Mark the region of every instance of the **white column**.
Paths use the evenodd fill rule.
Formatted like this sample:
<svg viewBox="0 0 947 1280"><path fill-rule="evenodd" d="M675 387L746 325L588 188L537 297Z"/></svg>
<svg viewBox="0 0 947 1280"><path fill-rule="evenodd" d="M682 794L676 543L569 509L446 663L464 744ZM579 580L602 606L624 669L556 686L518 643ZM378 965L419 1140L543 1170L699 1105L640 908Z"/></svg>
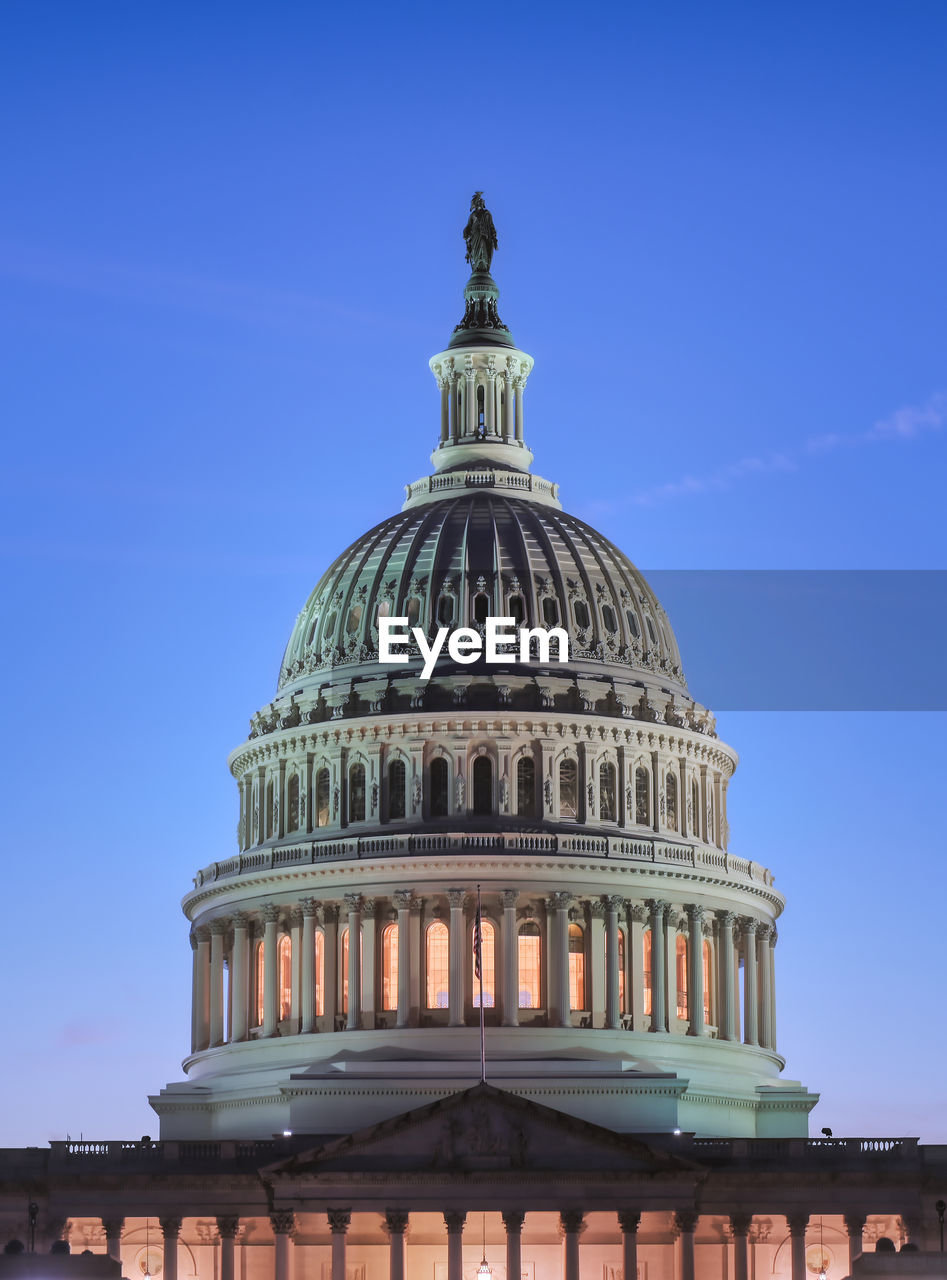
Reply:
<svg viewBox="0 0 947 1280"><path fill-rule="evenodd" d="M496 397L496 377L494 369L494 357L488 357L487 368L487 374L484 389L485 407L484 422L486 435L492 435L496 433L495 407Z"/></svg>
<svg viewBox="0 0 947 1280"><path fill-rule="evenodd" d="M124 1221L122 1217L102 1219L106 1240L106 1252L108 1257L117 1262L121 1262L121 1240Z"/></svg>
<svg viewBox="0 0 947 1280"><path fill-rule="evenodd" d="M695 1233L698 1216L696 1212L690 1211L678 1211L675 1215L676 1226L680 1232L681 1248L681 1273L680 1280L695 1280Z"/></svg>
<svg viewBox="0 0 947 1280"><path fill-rule="evenodd" d="M553 949L556 978L555 1005L555 1025L562 1027L571 1027L570 1008L568 934L569 920L568 915L569 907L573 900L573 894L561 891L552 894L550 900L554 914L554 941Z"/></svg>
<svg viewBox="0 0 947 1280"><path fill-rule="evenodd" d="M638 1268L637 1247L637 1239L641 1215L638 1210L627 1209L618 1211L618 1219L622 1234L622 1250L623 1276L629 1280L636 1280Z"/></svg>
<svg viewBox="0 0 947 1280"><path fill-rule="evenodd" d="M209 1046L219 1046L224 1040L223 976L224 965L223 961L224 937L228 928L226 920L217 919L211 923L209 1009Z"/></svg>
<svg viewBox="0 0 947 1280"><path fill-rule="evenodd" d="M667 1015L666 996L667 992L665 922L669 904L661 900L651 900L649 904L651 917L651 987L652 1001L651 1030L664 1032L667 1028Z"/></svg>
<svg viewBox="0 0 947 1280"><path fill-rule="evenodd" d="M437 382L440 392L440 439L441 443L446 443L449 437L449 418L450 383L447 378L439 377Z"/></svg>
<svg viewBox="0 0 947 1280"><path fill-rule="evenodd" d="M446 892L450 908L449 939L449 1026L456 1027L465 1025L464 1012L464 905L465 893L462 888L450 888Z"/></svg>
<svg viewBox="0 0 947 1280"><path fill-rule="evenodd" d="M644 1009L644 990L643 951L644 923L647 917L646 908L641 904L632 904L629 909L628 916L629 938L628 956L630 991L630 1002L633 1029L638 1032L643 1032L646 1028Z"/></svg>
<svg viewBox="0 0 947 1280"><path fill-rule="evenodd" d="M398 991L397 1028L409 1026L410 1008L410 910L412 898L412 890L395 891L394 900L398 913Z"/></svg>
<svg viewBox="0 0 947 1280"><path fill-rule="evenodd" d="M508 363L504 373L504 399L502 433L505 438L509 439L514 436L515 428L514 395L512 377L512 371Z"/></svg>
<svg viewBox="0 0 947 1280"><path fill-rule="evenodd" d="M579 1251L579 1237L585 1226L584 1219L584 1212L580 1210L565 1210L560 1213L560 1229L563 1241L564 1266L563 1270L564 1280L580 1280Z"/></svg>
<svg viewBox="0 0 947 1280"><path fill-rule="evenodd" d="M524 438L523 391L525 379L521 376L517 376L514 381L515 407L515 437L517 441L522 442Z"/></svg>
<svg viewBox="0 0 947 1280"><path fill-rule="evenodd" d="M503 953L503 992L502 1025L506 1027L518 1027L518 940L516 914L518 891L514 889L504 889L501 894L503 909L502 943Z"/></svg>
<svg viewBox="0 0 947 1280"><path fill-rule="evenodd" d="M318 904L313 898L302 898L301 905L303 918L302 927L300 967L301 993L300 1029L303 1034L313 1033L316 1024L315 959L315 929Z"/></svg>
<svg viewBox="0 0 947 1280"><path fill-rule="evenodd" d="M235 1240L239 1225L239 1218L234 1216L217 1216L217 1223L219 1246L219 1280L235 1280Z"/></svg>
<svg viewBox="0 0 947 1280"><path fill-rule="evenodd" d="M806 1251L806 1242L805 1238L809 1215L803 1211L786 1215L791 1239L791 1280L807 1280Z"/></svg>
<svg viewBox="0 0 947 1280"><path fill-rule="evenodd" d="M735 913L728 911L717 912L719 957L718 1020L718 1034L722 1040L736 1040L736 1026L734 1014L734 994L735 984L734 961L734 942L733 929L737 919Z"/></svg>
<svg viewBox="0 0 947 1280"><path fill-rule="evenodd" d="M344 895L348 914L348 999L347 1030L355 1030L360 1028L361 1020L361 950L360 944L361 924L361 895L356 892Z"/></svg>
<svg viewBox="0 0 947 1280"><path fill-rule="evenodd" d="M759 978L760 1026L760 1043L762 1047L771 1049L775 1048L773 1029L772 988L772 949L770 941L773 926L762 923L758 928L760 973Z"/></svg>
<svg viewBox="0 0 947 1280"><path fill-rule="evenodd" d="M262 1035L266 1037L275 1035L278 1027L278 980L278 932L279 908L270 903L263 907L264 931L264 990Z"/></svg>
<svg viewBox="0 0 947 1280"><path fill-rule="evenodd" d="M475 373L472 357L468 356L465 362L465 367L466 435L475 436L477 427L477 403Z"/></svg>
<svg viewBox="0 0 947 1280"><path fill-rule="evenodd" d="M346 1236L351 1220L351 1211L347 1209L336 1209L328 1208L327 1215L331 1231L331 1280L346 1280Z"/></svg>
<svg viewBox="0 0 947 1280"><path fill-rule="evenodd" d="M182 1224L182 1219L178 1217L162 1217L159 1222L163 1238L163 1261L162 1274L165 1280L177 1280L177 1268L178 1240Z"/></svg>
<svg viewBox="0 0 947 1280"><path fill-rule="evenodd" d="M617 895L610 895L605 898L606 914L606 1028L618 1030L621 1026L621 1012L619 998L620 989L619 980L619 933L618 912L623 903L623 898Z"/></svg>
<svg viewBox="0 0 947 1280"><path fill-rule="evenodd" d="M744 1042L753 1045L758 1044L758 981L756 943L757 922L752 916L743 920L744 977Z"/></svg>
<svg viewBox="0 0 947 1280"><path fill-rule="evenodd" d="M521 1243L521 1237L525 1216L524 1212L517 1210L506 1210L501 1213L506 1233L506 1272L508 1279L519 1280L522 1274Z"/></svg>
<svg viewBox="0 0 947 1280"><path fill-rule="evenodd" d="M375 953L377 936L376 913L376 901L366 897L362 902L361 975L361 1000L360 1011L362 1024L368 1029L374 1028L376 1009L376 957Z"/></svg>
<svg viewBox="0 0 947 1280"><path fill-rule="evenodd" d="M231 961L231 1039L236 1042L245 1041L248 1035L249 1000L249 944L248 933L249 917L247 913L237 911L232 918L234 934Z"/></svg>
<svg viewBox="0 0 947 1280"><path fill-rule="evenodd" d="M324 943L324 1010L325 1026L331 1031L335 1031L338 1005L339 982L338 969L338 930L339 908L338 903L323 903Z"/></svg>
<svg viewBox="0 0 947 1280"><path fill-rule="evenodd" d="M290 1016L292 1034L298 1033L301 1023L301 962L303 918L301 907L294 907L290 913L291 972Z"/></svg>
<svg viewBox="0 0 947 1280"><path fill-rule="evenodd" d="M274 1280L292 1280L292 1234L295 1224L293 1211L278 1211L270 1215L271 1226L274 1233L275 1255Z"/></svg>
<svg viewBox="0 0 947 1280"><path fill-rule="evenodd" d="M588 919L584 934L585 956L586 1000L583 1006L589 1008L591 1019L591 1027L604 1028L606 1024L607 989L606 954L607 909L604 900L593 900L588 905Z"/></svg>
<svg viewBox="0 0 947 1280"><path fill-rule="evenodd" d="M210 932L206 926L199 926L194 933L196 941L195 963L194 1000L194 1044L195 1050L207 1049L209 1043L210 987Z"/></svg>
<svg viewBox="0 0 947 1280"><path fill-rule="evenodd" d="M447 1260L447 1280L463 1280L463 1234L467 1211L453 1210L443 1212L448 1239Z"/></svg>
<svg viewBox="0 0 947 1280"><path fill-rule="evenodd" d="M385 1215L385 1229L389 1237L389 1280L405 1280L406 1275L405 1262L405 1234L407 1229L409 1216L406 1211L398 1210L386 1210Z"/></svg>
<svg viewBox="0 0 947 1280"><path fill-rule="evenodd" d="M701 1037L704 1033L704 982L703 959L703 929L704 909L697 905L690 905L687 909L689 925L689 939L690 943L689 958L690 963L689 986L689 1035Z"/></svg>

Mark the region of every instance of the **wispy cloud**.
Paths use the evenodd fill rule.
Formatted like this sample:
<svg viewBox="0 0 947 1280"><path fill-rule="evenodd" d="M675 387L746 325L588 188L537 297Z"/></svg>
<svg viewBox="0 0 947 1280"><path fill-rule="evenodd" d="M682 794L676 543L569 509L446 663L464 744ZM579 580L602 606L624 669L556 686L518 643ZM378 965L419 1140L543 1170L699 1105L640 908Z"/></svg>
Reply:
<svg viewBox="0 0 947 1280"><path fill-rule="evenodd" d="M728 489L738 482L777 472L793 472L803 467L805 459L843 449L885 442L910 442L926 434L942 430L947 424L947 393L938 392L931 395L924 404L903 406L865 431L850 433L826 433L808 438L800 449L747 456L722 465L704 474L686 474L679 479L636 492L628 500L634 505L648 507L680 498Z"/></svg>

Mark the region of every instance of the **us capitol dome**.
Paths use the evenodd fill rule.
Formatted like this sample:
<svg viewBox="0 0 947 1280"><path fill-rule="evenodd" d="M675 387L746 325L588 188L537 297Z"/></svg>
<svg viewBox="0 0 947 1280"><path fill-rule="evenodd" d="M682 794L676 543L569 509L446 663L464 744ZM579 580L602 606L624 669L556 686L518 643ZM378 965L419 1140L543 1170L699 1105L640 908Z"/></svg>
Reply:
<svg viewBox="0 0 947 1280"><path fill-rule="evenodd" d="M239 795L238 851L199 870L184 902L193 953L192 1044L184 1079L152 1098L164 1139L265 1138L286 1131L342 1135L457 1093L481 1079L481 1011L486 1078L493 1087L618 1132L686 1132L729 1137L803 1137L816 1096L782 1076L776 1037L774 954L783 899L764 864L728 850L727 795L738 757L716 734L714 716L690 693L669 619L639 570L607 538L563 509L558 485L535 474L524 427L524 394L534 364L501 320L491 266L497 234L478 192L465 233L471 270L462 319L430 365L438 390L432 472L406 486L401 509L356 540L323 573L290 631L274 699L252 716L249 735L228 758ZM491 617L532 632L526 653L459 664L444 649L425 680L420 646L412 640L399 663L381 661L380 628L388 618L430 640L442 628L485 634ZM538 633L559 628L568 635L568 661Z"/></svg>

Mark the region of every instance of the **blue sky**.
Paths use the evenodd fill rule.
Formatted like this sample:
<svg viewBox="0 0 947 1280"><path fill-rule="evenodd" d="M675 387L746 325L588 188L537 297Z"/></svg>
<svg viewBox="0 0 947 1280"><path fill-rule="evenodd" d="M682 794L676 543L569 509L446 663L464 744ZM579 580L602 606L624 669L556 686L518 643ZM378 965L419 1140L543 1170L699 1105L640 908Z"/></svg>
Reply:
<svg viewBox="0 0 947 1280"><path fill-rule="evenodd" d="M0 1067L18 1111L3 1118L0 1144L41 1143L69 1132L110 1138L157 1131L143 1097L179 1074L189 1023L190 952L178 902L196 868L233 851L237 797L224 760L272 689L295 614L326 564L358 533L400 506L402 484L424 474L437 431L437 396L427 365L461 315L464 218L472 189L483 188L498 225L501 314L537 363L527 394L527 434L541 474L560 481L566 508L597 525L645 569L943 569L947 404L944 313L947 104L943 81L947 10L941 3L524 5L508 7L117 4L9 3L0 15L0 91L5 189L0 215L3 629L7 1025L19 1048ZM770 865L789 900L777 954L780 1041L791 1075L824 1094L813 1124L855 1134L909 1133L944 1142L942 953L937 905L944 888L942 713L882 714L868 706L856 714L718 711L720 732L743 756L731 796L732 850ZM878 619L891 638L879 688L915 666L911 615Z"/></svg>

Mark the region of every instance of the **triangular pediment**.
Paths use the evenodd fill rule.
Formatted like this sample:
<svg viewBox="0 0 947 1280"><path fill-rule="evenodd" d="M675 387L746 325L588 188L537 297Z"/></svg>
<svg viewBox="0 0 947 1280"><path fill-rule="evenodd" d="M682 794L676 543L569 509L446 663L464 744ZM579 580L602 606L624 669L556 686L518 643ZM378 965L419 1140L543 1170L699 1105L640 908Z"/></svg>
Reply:
<svg viewBox="0 0 947 1280"><path fill-rule="evenodd" d="M455 1173L571 1170L622 1171L630 1175L678 1176L699 1167L632 1135L620 1134L482 1083L474 1087L296 1155L263 1171L267 1179L304 1181L338 1172L434 1172Z"/></svg>

